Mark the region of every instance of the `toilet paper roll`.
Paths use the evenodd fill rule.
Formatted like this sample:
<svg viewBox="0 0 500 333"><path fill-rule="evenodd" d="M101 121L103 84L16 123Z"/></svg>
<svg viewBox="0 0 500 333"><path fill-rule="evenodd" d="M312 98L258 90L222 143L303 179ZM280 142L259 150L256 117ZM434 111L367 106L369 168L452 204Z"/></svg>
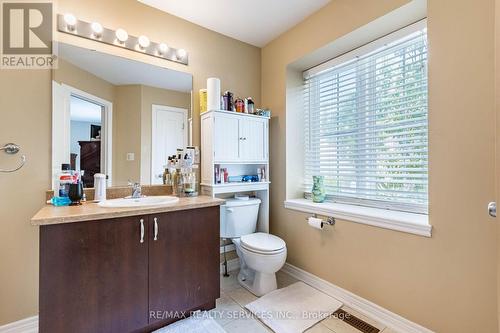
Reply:
<svg viewBox="0 0 500 333"><path fill-rule="evenodd" d="M313 227L314 228L322 230L323 226L323 220L319 218L311 217L309 217L308 222L309 226Z"/></svg>
<svg viewBox="0 0 500 333"><path fill-rule="evenodd" d="M222 107L220 107L221 99L221 86L220 79L216 78L208 78L207 81L207 109L210 111L214 110L218 110Z"/></svg>

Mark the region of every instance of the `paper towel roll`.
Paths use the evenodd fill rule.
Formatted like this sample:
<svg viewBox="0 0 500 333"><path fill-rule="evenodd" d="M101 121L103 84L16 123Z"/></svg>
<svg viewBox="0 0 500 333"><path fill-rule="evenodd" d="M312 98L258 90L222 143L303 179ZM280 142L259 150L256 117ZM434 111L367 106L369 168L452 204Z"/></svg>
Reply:
<svg viewBox="0 0 500 333"><path fill-rule="evenodd" d="M207 107L209 111L214 110L218 110L220 109L221 97L221 86L220 79L216 78L208 78L207 81Z"/></svg>
<svg viewBox="0 0 500 333"><path fill-rule="evenodd" d="M309 217L308 222L309 226L314 227L312 228L320 229L320 231L323 227L323 221L322 219L313 217Z"/></svg>

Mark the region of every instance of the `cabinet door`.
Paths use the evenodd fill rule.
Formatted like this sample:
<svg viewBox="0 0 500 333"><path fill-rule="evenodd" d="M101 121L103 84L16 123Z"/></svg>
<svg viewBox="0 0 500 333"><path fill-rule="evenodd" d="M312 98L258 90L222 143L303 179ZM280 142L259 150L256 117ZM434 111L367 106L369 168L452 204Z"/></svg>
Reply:
<svg viewBox="0 0 500 333"><path fill-rule="evenodd" d="M149 308L151 324L159 321L170 322L180 318L170 318L169 314L182 314L182 312L191 310L215 301L219 296L220 292L219 277L219 207L205 208L167 213L150 216L150 230L151 236L149 246ZM158 226L156 241L155 238L155 217Z"/></svg>
<svg viewBox="0 0 500 333"><path fill-rule="evenodd" d="M214 155L215 161L237 161L239 158L239 133L238 118L233 116L217 115L214 119Z"/></svg>
<svg viewBox="0 0 500 333"><path fill-rule="evenodd" d="M144 222L144 231L147 236L147 220L143 217L129 217L124 218L43 226L40 229L40 256L39 333L101 333L115 333L132 332L148 325L148 247L146 237L141 244L141 218Z"/></svg>
<svg viewBox="0 0 500 333"><path fill-rule="evenodd" d="M265 120L257 119L250 119L248 118L240 120L241 143L240 150L240 156L242 160L247 161L263 161L267 159L267 152L265 148L266 136L266 124Z"/></svg>

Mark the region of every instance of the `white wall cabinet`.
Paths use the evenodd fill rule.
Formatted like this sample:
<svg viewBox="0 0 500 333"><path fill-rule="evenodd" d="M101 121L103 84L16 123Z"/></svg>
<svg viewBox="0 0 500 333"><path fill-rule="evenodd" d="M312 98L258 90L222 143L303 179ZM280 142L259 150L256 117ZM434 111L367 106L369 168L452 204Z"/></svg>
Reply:
<svg viewBox="0 0 500 333"><path fill-rule="evenodd" d="M213 115L209 118L213 119L213 132L201 130L204 134L213 136L214 161L217 163L232 162L263 162L268 160L268 153L267 149L268 143L268 119L254 116L246 116L239 114L222 114L215 112L211 112Z"/></svg>
<svg viewBox="0 0 500 333"><path fill-rule="evenodd" d="M231 162L239 160L240 140L239 119L229 115L218 115L213 117L214 125L213 139L214 145L214 158L218 161L227 161Z"/></svg>
<svg viewBox="0 0 500 333"><path fill-rule="evenodd" d="M237 193L242 193L254 195L262 200L261 206L259 210L258 231L269 232L269 118L253 115L218 110L205 112L201 116L201 193L215 197L227 198ZM227 169L230 176L257 175L257 169L265 169L265 179L259 182L232 182L221 184L215 184L215 166Z"/></svg>
<svg viewBox="0 0 500 333"><path fill-rule="evenodd" d="M240 136L239 140L240 144L240 159L244 161L267 161L268 159L266 146L268 141L267 134L267 120L255 119L240 119L239 124L239 130Z"/></svg>
<svg viewBox="0 0 500 333"><path fill-rule="evenodd" d="M269 118L224 111L209 111L202 114L201 129L201 147L202 155L210 153L214 158L207 157L206 162L209 163L211 159L213 164L221 164L233 162L244 163L244 162L255 163L267 163L269 160Z"/></svg>

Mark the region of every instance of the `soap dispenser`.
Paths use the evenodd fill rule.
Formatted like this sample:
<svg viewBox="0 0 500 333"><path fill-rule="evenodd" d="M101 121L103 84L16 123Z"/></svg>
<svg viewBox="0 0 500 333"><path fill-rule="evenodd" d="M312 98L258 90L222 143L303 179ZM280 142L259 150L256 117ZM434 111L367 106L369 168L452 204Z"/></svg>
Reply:
<svg viewBox="0 0 500 333"><path fill-rule="evenodd" d="M94 201L98 202L107 200L106 199L106 174L98 173L94 174L94 191L95 189L94 197Z"/></svg>

